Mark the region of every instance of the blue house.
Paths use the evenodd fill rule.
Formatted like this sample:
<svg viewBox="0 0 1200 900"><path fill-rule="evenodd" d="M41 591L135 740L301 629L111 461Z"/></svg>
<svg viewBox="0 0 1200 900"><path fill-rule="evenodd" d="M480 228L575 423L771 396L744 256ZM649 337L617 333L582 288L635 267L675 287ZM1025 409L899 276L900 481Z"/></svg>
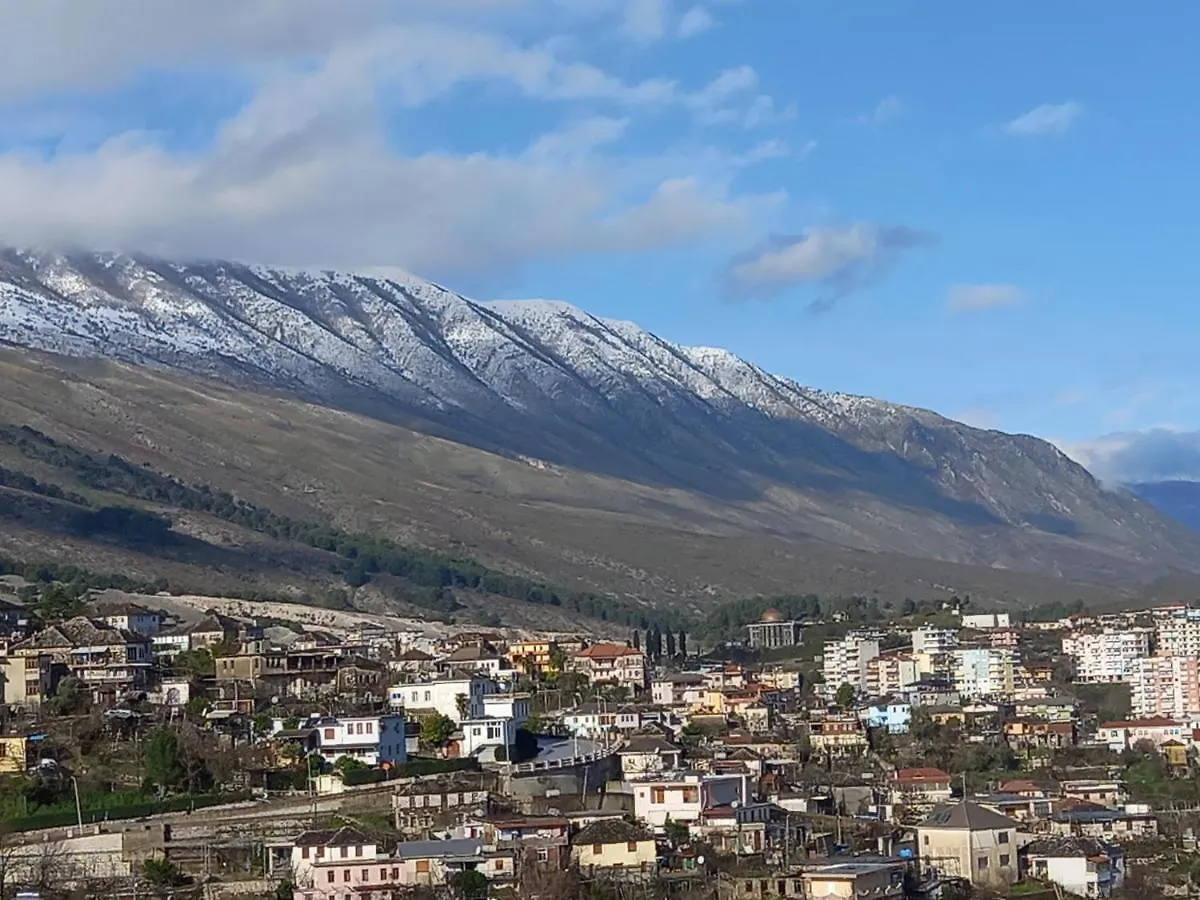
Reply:
<svg viewBox="0 0 1200 900"><path fill-rule="evenodd" d="M910 726L912 714L912 706L906 702L890 700L884 700L858 709L859 716L864 725L869 728L886 728L890 733L897 734L907 733Z"/></svg>

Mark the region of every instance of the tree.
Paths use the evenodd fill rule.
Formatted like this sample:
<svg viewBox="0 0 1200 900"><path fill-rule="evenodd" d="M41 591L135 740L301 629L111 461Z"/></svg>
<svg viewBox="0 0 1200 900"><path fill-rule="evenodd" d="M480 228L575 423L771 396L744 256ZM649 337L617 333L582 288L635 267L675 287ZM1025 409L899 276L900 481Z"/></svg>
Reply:
<svg viewBox="0 0 1200 900"><path fill-rule="evenodd" d="M669 659L673 659L676 654L676 641L675 636L672 631L668 629L665 636L666 640L666 654Z"/></svg>
<svg viewBox="0 0 1200 900"><path fill-rule="evenodd" d="M640 632L635 629L632 634L632 645L633 649L640 650L641 648Z"/></svg>
<svg viewBox="0 0 1200 900"><path fill-rule="evenodd" d="M66 676L60 681L54 697L50 701L49 706L54 715L70 715L79 711L85 699L82 682L72 676Z"/></svg>
<svg viewBox="0 0 1200 900"><path fill-rule="evenodd" d="M175 670L194 678L209 677L215 675L215 662L212 654L207 648L194 650L182 651L175 655L172 664Z"/></svg>
<svg viewBox="0 0 1200 900"><path fill-rule="evenodd" d="M550 665L554 672L561 673L565 671L568 657L565 651L558 646L554 646L550 651L549 658Z"/></svg>
<svg viewBox="0 0 1200 900"><path fill-rule="evenodd" d="M359 760L347 755L342 755L337 758L333 765L333 769L340 774L344 776L353 771L363 771L371 767Z"/></svg>
<svg viewBox="0 0 1200 900"><path fill-rule="evenodd" d="M437 747L443 745L455 731L455 724L449 717L439 714L433 714L422 720L421 729L421 741L429 747Z"/></svg>
<svg viewBox="0 0 1200 900"><path fill-rule="evenodd" d="M664 824L664 831L672 846L678 848L687 843L690 837L690 831L689 827L686 823L678 822L668 819Z"/></svg>
<svg viewBox="0 0 1200 900"><path fill-rule="evenodd" d="M842 708L849 708L854 701L856 693L855 688L848 683L844 683L838 687L834 697L835 703Z"/></svg>
<svg viewBox="0 0 1200 900"><path fill-rule="evenodd" d="M171 887L183 884L186 880L181 870L176 864L165 858L155 858L147 858L143 863L142 872L144 878L151 884L162 887Z"/></svg>
<svg viewBox="0 0 1200 900"><path fill-rule="evenodd" d="M482 900L488 896L488 880L484 874L476 870L467 870L453 874L448 880L448 883L455 896L461 900Z"/></svg>
<svg viewBox="0 0 1200 900"><path fill-rule="evenodd" d="M188 775L181 761L178 738L175 732L167 728L158 728L151 732L145 746L145 767L147 779L165 792L178 788Z"/></svg>
<svg viewBox="0 0 1200 900"><path fill-rule="evenodd" d="M681 629L678 635L678 652L680 657L685 658L687 657L687 639L686 632Z"/></svg>
<svg viewBox="0 0 1200 900"><path fill-rule="evenodd" d="M466 694L458 694L455 699L456 710L460 719L463 720L469 717L471 706L469 698Z"/></svg>

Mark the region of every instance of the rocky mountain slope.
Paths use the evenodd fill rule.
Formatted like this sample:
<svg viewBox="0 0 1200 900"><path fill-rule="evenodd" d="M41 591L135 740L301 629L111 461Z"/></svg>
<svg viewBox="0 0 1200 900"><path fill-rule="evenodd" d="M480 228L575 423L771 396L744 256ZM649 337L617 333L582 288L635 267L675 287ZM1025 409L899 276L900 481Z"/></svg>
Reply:
<svg viewBox="0 0 1200 900"><path fill-rule="evenodd" d="M723 537L758 537L1083 578L1142 578L1200 569L1200 538L1128 493L1105 491L1088 473L1043 440L971 428L927 411L807 388L767 373L723 350L677 346L626 322L599 319L568 305L543 301L478 303L416 278L382 279L335 273L303 273L229 263L184 263L108 254L59 255L8 250L0 254L0 342L72 356L101 358L216 379L248 391L270 391L446 440L442 448L459 447L515 462L537 473L539 485L568 481L574 486L554 501L582 511L632 503L652 522Z"/></svg>

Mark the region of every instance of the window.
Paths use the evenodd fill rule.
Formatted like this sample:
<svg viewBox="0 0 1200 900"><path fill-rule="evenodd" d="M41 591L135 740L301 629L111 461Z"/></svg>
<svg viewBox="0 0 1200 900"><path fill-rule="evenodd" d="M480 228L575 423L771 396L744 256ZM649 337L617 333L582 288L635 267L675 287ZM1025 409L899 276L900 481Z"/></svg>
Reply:
<svg viewBox="0 0 1200 900"><path fill-rule="evenodd" d="M603 851L603 845L598 843L593 845L592 849L593 855L597 856L602 855Z"/></svg>
<svg viewBox="0 0 1200 900"><path fill-rule="evenodd" d="M343 879L342 877L343 882L350 882L350 869L344 869L343 872Z"/></svg>
<svg viewBox="0 0 1200 900"><path fill-rule="evenodd" d="M379 877L381 882L387 880L387 868L381 868Z"/></svg>
<svg viewBox="0 0 1200 900"><path fill-rule="evenodd" d="M682 794L682 799L684 803L694 804L699 802L699 789L696 787L688 787L683 789Z"/></svg>
<svg viewBox="0 0 1200 900"><path fill-rule="evenodd" d="M924 846L928 846L930 842L929 837L928 835L924 835L923 838L923 842Z"/></svg>
<svg viewBox="0 0 1200 900"><path fill-rule="evenodd" d="M538 862L548 862L549 858L549 848L537 848L537 858Z"/></svg>
<svg viewBox="0 0 1200 900"><path fill-rule="evenodd" d="M431 698L431 692L427 690L424 693L424 702L430 702ZM414 699L416 699L416 695L414 692Z"/></svg>
<svg viewBox="0 0 1200 900"><path fill-rule="evenodd" d="M1010 839L1009 832L1005 831L1000 831L998 837L998 842L1001 844L1008 844Z"/></svg>
<svg viewBox="0 0 1200 900"><path fill-rule="evenodd" d="M429 860L417 860L415 869L418 874L428 874L430 871L430 864Z"/></svg>
<svg viewBox="0 0 1200 900"><path fill-rule="evenodd" d="M360 880L367 883L370 879L370 873L368 869L362 869L360 875Z"/></svg>
<svg viewBox="0 0 1200 900"><path fill-rule="evenodd" d="M395 867L391 871L391 881L399 881L399 869Z"/></svg>
<svg viewBox="0 0 1200 900"><path fill-rule="evenodd" d="M329 883L333 883L335 879L335 872L331 870L327 872L327 880Z"/></svg>
<svg viewBox="0 0 1200 900"><path fill-rule="evenodd" d="M1006 867L1010 865L1010 854L1001 854L999 857L999 865L1002 867Z"/></svg>
<svg viewBox="0 0 1200 900"><path fill-rule="evenodd" d="M310 855L310 848L306 846L302 848L302 859L309 859Z"/></svg>
<svg viewBox="0 0 1200 900"><path fill-rule="evenodd" d="M366 734L374 734L374 723L368 722L365 727L366 727Z"/></svg>
<svg viewBox="0 0 1200 900"><path fill-rule="evenodd" d="M504 865L505 861L501 858L497 858L495 861L495 868L497 872L504 870Z"/></svg>
<svg viewBox="0 0 1200 900"><path fill-rule="evenodd" d="M335 730L332 728L325 728L323 735L325 740L333 740L335 737Z"/></svg>
<svg viewBox="0 0 1200 900"><path fill-rule="evenodd" d="M629 841L627 844L627 851L634 854L637 850L637 841Z"/></svg>
<svg viewBox="0 0 1200 900"><path fill-rule="evenodd" d="M665 789L662 787L653 787L651 793L651 802L655 804L661 804L665 803Z"/></svg>
<svg viewBox="0 0 1200 900"><path fill-rule="evenodd" d="M984 871L988 869L988 857L982 856L977 858L977 867L980 871Z"/></svg>
<svg viewBox="0 0 1200 900"><path fill-rule="evenodd" d="M355 856L360 858L363 854L363 847L360 845L355 845Z"/></svg>
<svg viewBox="0 0 1200 900"><path fill-rule="evenodd" d="M344 859L348 856L348 848L344 846L340 848L339 847L340 851L339 856Z"/></svg>

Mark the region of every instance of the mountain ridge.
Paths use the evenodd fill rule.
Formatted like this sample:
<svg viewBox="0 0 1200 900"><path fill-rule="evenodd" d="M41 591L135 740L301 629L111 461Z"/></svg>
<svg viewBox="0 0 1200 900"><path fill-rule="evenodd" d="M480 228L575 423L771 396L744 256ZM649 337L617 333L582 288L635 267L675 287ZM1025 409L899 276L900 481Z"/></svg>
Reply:
<svg viewBox="0 0 1200 900"><path fill-rule="evenodd" d="M600 318L558 301L477 302L409 275L399 280L218 262L184 264L143 256L44 253L0 251L0 340L16 347L144 365L260 390L267 389L376 418L544 469L588 472L658 491L700 496L732 532L819 541L840 547L1086 578L1145 578L1200 569L1200 537L1125 492L1104 490L1088 472L1041 439L971 428L927 410L810 388L769 373L721 348L693 348L671 343L628 322Z"/></svg>

